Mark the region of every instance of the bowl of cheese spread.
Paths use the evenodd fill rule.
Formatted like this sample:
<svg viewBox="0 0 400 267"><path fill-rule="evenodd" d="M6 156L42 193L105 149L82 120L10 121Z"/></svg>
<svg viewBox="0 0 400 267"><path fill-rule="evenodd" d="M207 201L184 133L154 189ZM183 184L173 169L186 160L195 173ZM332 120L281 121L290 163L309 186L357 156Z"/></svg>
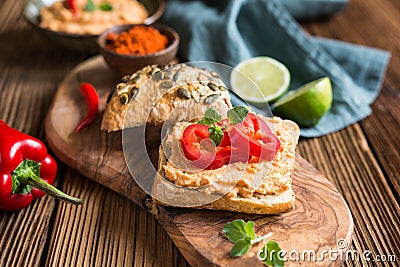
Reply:
<svg viewBox="0 0 400 267"><path fill-rule="evenodd" d="M164 0L70 0L66 1L48 0L29 0L26 5L24 11L24 16L26 20L53 42L58 45L76 50L92 53L98 53L97 40L98 36L107 29L113 26L127 24L151 24L158 20L164 12L165 4Z"/></svg>

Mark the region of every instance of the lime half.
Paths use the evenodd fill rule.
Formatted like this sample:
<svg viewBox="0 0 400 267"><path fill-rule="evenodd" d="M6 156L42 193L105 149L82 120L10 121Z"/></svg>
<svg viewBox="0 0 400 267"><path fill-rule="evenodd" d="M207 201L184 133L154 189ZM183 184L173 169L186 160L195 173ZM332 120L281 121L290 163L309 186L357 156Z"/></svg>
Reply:
<svg viewBox="0 0 400 267"><path fill-rule="evenodd" d="M301 126L306 127L311 127L317 124L318 122L330 108L332 103L332 89L330 79L326 77L322 78L306 84L299 88L290 92L280 99L272 106L274 113L285 118L293 120Z"/></svg>
<svg viewBox="0 0 400 267"><path fill-rule="evenodd" d="M283 64L272 58L266 57L255 57L244 61L237 65L234 71L232 71L230 80L233 91L235 92L245 100L254 103L263 103L267 102L272 103L285 94L288 89L290 82L290 74L287 68Z"/></svg>

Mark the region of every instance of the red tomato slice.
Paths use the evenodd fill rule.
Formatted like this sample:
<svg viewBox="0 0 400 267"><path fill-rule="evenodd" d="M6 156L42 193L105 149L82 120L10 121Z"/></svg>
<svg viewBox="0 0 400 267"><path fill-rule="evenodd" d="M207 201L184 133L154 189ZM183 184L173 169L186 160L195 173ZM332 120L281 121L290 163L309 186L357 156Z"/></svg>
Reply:
<svg viewBox="0 0 400 267"><path fill-rule="evenodd" d="M272 132L266 122L257 116L251 113L249 113L244 122L236 124L228 129L231 138L231 142L232 146L239 148L244 152L248 153L252 156L267 160L271 160L274 158L276 151L280 148L280 144L279 140Z"/></svg>

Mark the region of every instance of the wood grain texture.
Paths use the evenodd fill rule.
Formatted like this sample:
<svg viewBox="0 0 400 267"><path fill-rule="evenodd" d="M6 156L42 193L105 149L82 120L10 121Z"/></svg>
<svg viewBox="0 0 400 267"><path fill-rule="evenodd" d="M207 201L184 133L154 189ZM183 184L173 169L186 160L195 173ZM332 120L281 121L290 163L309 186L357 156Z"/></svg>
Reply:
<svg viewBox="0 0 400 267"><path fill-rule="evenodd" d="M342 13L336 15L329 20L303 23L304 29L314 35L337 39L387 50L391 52L391 59L386 74L381 93L377 99L372 105L372 114L360 123L332 135L321 138L305 140L299 144L300 153L323 173L327 175L337 187L349 204L355 223L355 229L352 248L359 251L370 250L375 255L400 255L400 239L399 235L400 215L400 174L399 170L400 160L398 134L400 127L400 119L399 90L400 78L399 74L400 64L399 36L400 26L398 18L400 14L400 6L398 1L372 1L352 0ZM373 265L377 263L362 260L347 263L352 266ZM399 263L395 262L379 262L383 266L392 266ZM380 242L376 240L386 240Z"/></svg>
<svg viewBox="0 0 400 267"><path fill-rule="evenodd" d="M263 265L258 259L255 250L241 258L230 258L229 253L231 245L223 235L221 230L226 223L235 219L253 220L257 226L257 235L263 235L273 231L273 238L287 251L298 250L296 251L314 250L319 254L322 250L337 249L336 242L342 239L350 244L353 227L351 215L345 203L334 187L308 163L299 156L296 157L296 166L293 176L293 189L296 195L295 210L279 216L249 215L231 212L169 208L154 204L151 197L144 193L131 176L142 174L144 180L151 182L155 174L146 164L145 159L147 155L145 148L130 148L133 153L128 161L133 163L127 169L122 148L121 132L108 134L100 131L100 119L78 134L73 130L85 113L85 105L78 91L73 89L78 87L77 76L94 84L102 100L100 105L102 110L109 91L117 81L101 57L94 57L82 63L72 70L61 83L45 122L46 135L50 146L59 159L88 177L125 196L152 213L163 226L189 263L195 266L210 265L226 266ZM152 140L150 154L157 163L157 153L159 140ZM340 265L340 260L335 263L327 259L313 264L321 266L332 265ZM136 144L145 138L137 133L131 137L129 132L123 137L134 139ZM145 130L138 127L133 132ZM296 264L292 262L288 262L288 266ZM210 243L214 248L210 250ZM72 230L78 228L71 226Z"/></svg>
<svg viewBox="0 0 400 267"><path fill-rule="evenodd" d="M72 260L79 266L105 266L113 262L106 259L111 255L118 259L118 264L124 259L125 264L119 266L151 266L158 259L156 266L187 266L186 262L161 226L146 212L127 199L84 177L76 174L59 162L58 186L71 194L80 193L87 199L92 197L101 212L94 213L86 209L78 209L77 213L68 213L68 218L60 210L72 208L47 197L34 202L30 207L19 212L0 212L0 266L43 266L47 265L60 266L58 254L67 253L73 239L77 247L72 250L77 253L76 257L85 260L74 261L74 257L64 258L65 266L72 266ZM21 16L25 1L6 1L0 3L0 118L19 130L44 140L44 130L43 123L58 84L64 77L67 72L84 59L86 55L54 47L30 28ZM89 227L82 231L76 230L67 231L65 225L80 227L82 223L75 223L75 220L85 221L89 218L106 221L106 216L117 217L122 209L108 208L122 202L124 203L124 221L107 220L107 224L98 223L95 227ZM119 243L120 236L125 236L126 250L110 245ZM115 229L121 234L102 237L111 229ZM92 191L103 193L102 199L91 195ZM87 239L88 234L95 237L96 245ZM104 199L108 200L109 206L101 204ZM136 227L131 227L132 220L137 222ZM82 180L88 182L81 187ZM153 242L148 244L147 240L152 238ZM89 247L83 251L84 243ZM104 207L108 209L108 213L103 212Z"/></svg>
<svg viewBox="0 0 400 267"><path fill-rule="evenodd" d="M49 249L45 266L162 266L166 263L171 266L185 266L183 258L166 234L151 216L129 200L86 178L71 169L67 169L66 174L69 178L64 182L68 185L63 189L71 194L79 196L86 200L86 204L78 207L60 203L55 214L53 231L50 238Z"/></svg>
<svg viewBox="0 0 400 267"><path fill-rule="evenodd" d="M20 15L24 1L14 2L1 1L0 10L0 118L16 128L39 138L44 138L42 123L52 99L56 82L63 77L68 68L73 66L68 60L79 61L83 59L83 55L63 54L47 48L38 36L32 35ZM47 197L34 202L36 204L18 212L6 212L0 211L0 266L40 266L43 258L47 256L46 251L47 236L52 223L52 216L55 210L55 201ZM28 43L36 48L32 50L26 47ZM47 60L52 57L56 62ZM59 63L58 69L53 67Z"/></svg>
<svg viewBox="0 0 400 267"><path fill-rule="evenodd" d="M365 140L363 134L359 125L355 125L343 130L339 134L326 136L318 139L308 139L300 143L299 148L299 152L313 164L329 177L348 202L355 222L355 230L353 240L353 249L360 251L370 250L374 252L374 255L397 255L400 253L398 243L399 238L397 235L400 226L399 213L399 206L390 190L389 186L372 155L371 151L362 144ZM366 260L362 259L352 262L355 266L364 266L370 264ZM375 240L387 240L379 243ZM309 147L313 147L315 151L310 150Z"/></svg>

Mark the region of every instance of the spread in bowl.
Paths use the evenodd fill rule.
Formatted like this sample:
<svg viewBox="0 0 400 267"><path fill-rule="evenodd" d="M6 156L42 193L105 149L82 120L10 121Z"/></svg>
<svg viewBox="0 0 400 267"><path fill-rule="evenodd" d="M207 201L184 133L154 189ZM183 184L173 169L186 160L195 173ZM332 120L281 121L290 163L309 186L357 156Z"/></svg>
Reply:
<svg viewBox="0 0 400 267"><path fill-rule="evenodd" d="M138 70L148 65L167 65L176 58L179 45L179 36L175 30L168 26L160 23L156 23L151 25L135 25L131 24L114 26L101 34L98 38L98 44L101 54L110 68L121 75L129 74Z"/></svg>
<svg viewBox="0 0 400 267"><path fill-rule="evenodd" d="M40 26L55 31L59 31L74 34L79 34L96 35L115 25L130 24L136 24L143 23L149 15L147 10L141 3L136 0L115 0L111 1L101 0L69 0L56 2L52 5L44 8L41 11L41 19Z"/></svg>

